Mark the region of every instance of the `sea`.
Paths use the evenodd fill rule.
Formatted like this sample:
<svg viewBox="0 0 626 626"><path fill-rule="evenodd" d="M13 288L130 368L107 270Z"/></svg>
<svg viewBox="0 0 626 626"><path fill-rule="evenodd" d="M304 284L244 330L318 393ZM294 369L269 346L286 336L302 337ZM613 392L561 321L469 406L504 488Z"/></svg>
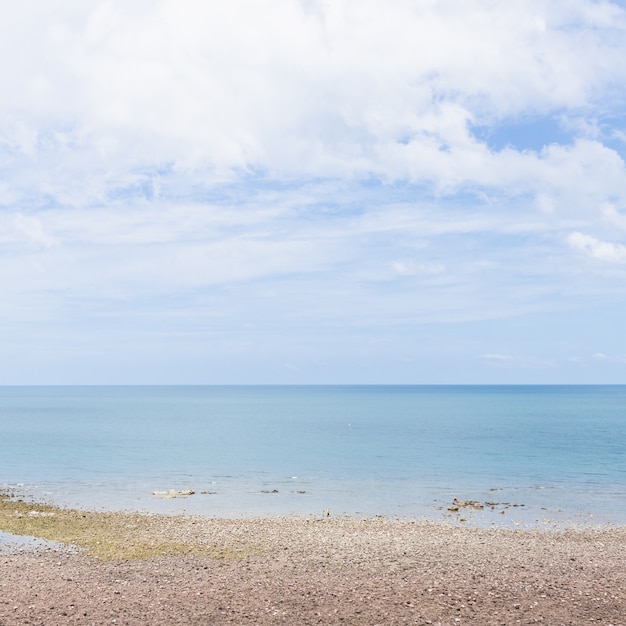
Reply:
<svg viewBox="0 0 626 626"><path fill-rule="evenodd" d="M20 497L88 510L153 512L235 518L292 516L303 517L338 516L436 520L454 524L511 526L626 525L626 386L369 386L0 386L0 488ZM162 497L169 490L195 492L187 497ZM483 508L454 507L465 501L479 502Z"/></svg>

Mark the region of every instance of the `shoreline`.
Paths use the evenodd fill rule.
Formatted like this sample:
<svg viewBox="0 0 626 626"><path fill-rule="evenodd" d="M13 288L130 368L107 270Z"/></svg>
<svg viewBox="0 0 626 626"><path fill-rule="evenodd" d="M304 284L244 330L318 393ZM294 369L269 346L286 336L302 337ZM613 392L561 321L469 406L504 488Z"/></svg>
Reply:
<svg viewBox="0 0 626 626"><path fill-rule="evenodd" d="M485 528L564 530L570 528L598 528L626 526L626 513L614 503L611 510L573 507L559 508L547 502L532 502L524 498L505 498L499 493L503 488L484 490L445 490L446 493L424 502L392 508L364 506L342 506L340 499L311 498L309 492L283 490L281 486L263 485L256 491L228 494L212 489L181 487L138 491L133 502L125 493L117 501L108 491L99 499L96 487L86 496L68 498L59 493L21 484L0 486L0 501L6 496L35 503L42 503L61 509L108 513L129 513L145 515L192 516L220 519L274 519L286 517L296 519L314 519L331 509L333 517L356 519L379 517L401 521L422 521ZM470 506L452 509L457 502L480 503L479 507ZM447 492L459 497L448 496Z"/></svg>
<svg viewBox="0 0 626 626"><path fill-rule="evenodd" d="M143 558L132 556L140 553L148 535L150 546L156 546L155 538L161 534L159 530L162 526L213 523L247 524L251 522L266 523L290 522L294 524L323 522L344 524L379 523L402 525L437 526L444 528L460 528L468 530L537 532L541 533L582 532L597 532L626 529L626 524L600 523L585 516L574 519L536 518L534 522L509 519L497 515L487 506L473 506L481 503L473 501L456 501L446 510L441 506L441 516L437 519L427 516L420 517L377 515L331 515L330 510L322 512L321 516L289 514L229 517L181 512L159 512L135 510L98 510L67 507L52 502L40 501L13 490L0 489L0 533L7 533L39 541L77 546L94 555L104 555L103 542L110 544L114 558L124 558L124 546L135 545L135 550L128 553L130 558ZM161 554L177 553L171 546ZM190 547L192 552L199 547Z"/></svg>
<svg viewBox="0 0 626 626"><path fill-rule="evenodd" d="M82 548L76 551L46 547L0 553L0 625L29 623L84 624L209 624L501 624L625 624L626 588L626 526L545 530L476 528L423 520L405 521L383 518L287 518L223 519L196 516L78 511L5 498L0 498L0 529L24 531Z"/></svg>

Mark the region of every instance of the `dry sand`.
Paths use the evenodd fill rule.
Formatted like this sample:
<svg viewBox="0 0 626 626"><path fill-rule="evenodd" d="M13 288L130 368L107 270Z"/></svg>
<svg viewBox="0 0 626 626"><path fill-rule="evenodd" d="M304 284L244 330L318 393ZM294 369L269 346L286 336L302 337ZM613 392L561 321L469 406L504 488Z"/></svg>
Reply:
<svg viewBox="0 0 626 626"><path fill-rule="evenodd" d="M64 539L82 547L79 553L43 548L0 553L0 625L138 624L365 624L582 624L626 626L626 527L559 531L462 528L433 523L386 520L307 519L220 520L207 518L70 511L3 500L0 509L0 528L53 539Z"/></svg>

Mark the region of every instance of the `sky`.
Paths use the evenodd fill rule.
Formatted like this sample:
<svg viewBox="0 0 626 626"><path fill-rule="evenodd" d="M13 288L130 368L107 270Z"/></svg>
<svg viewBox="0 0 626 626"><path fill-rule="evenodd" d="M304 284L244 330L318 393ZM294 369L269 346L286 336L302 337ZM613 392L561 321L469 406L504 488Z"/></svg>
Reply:
<svg viewBox="0 0 626 626"><path fill-rule="evenodd" d="M2 5L0 41L0 384L626 384L626 2L599 0L193 0L26 0Z"/></svg>

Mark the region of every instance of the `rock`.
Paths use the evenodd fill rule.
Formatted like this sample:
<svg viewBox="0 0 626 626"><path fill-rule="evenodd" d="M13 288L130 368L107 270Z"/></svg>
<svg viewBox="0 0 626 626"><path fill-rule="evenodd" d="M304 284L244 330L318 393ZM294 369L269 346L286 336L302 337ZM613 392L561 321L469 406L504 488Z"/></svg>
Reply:
<svg viewBox="0 0 626 626"><path fill-rule="evenodd" d="M152 495L163 498L172 498L187 497L194 494L196 492L192 489L188 489L178 490L172 489L168 491L156 491L152 492Z"/></svg>
<svg viewBox="0 0 626 626"><path fill-rule="evenodd" d="M479 510L484 508L483 504L481 502L472 500L464 500L462 501L457 501L456 504L459 507L466 508L477 509Z"/></svg>
<svg viewBox="0 0 626 626"><path fill-rule="evenodd" d="M454 512L458 512L460 508L467 508L480 510L484 508L483 504L481 502L473 500L459 500L455 498L453 504L448 507L448 511Z"/></svg>

